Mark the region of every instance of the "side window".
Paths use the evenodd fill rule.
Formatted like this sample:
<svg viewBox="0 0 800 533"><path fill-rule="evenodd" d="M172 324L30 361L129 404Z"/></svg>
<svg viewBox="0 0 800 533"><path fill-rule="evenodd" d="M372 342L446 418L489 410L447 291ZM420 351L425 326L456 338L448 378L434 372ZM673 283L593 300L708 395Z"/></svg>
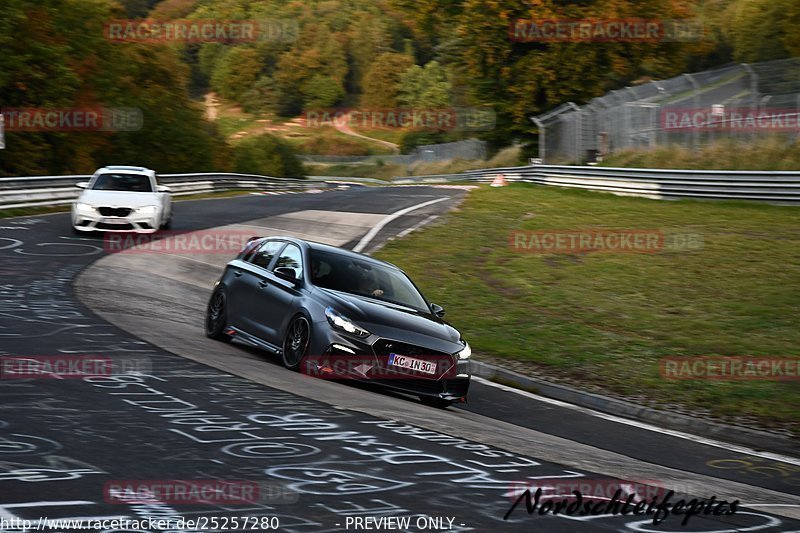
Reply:
<svg viewBox="0 0 800 533"><path fill-rule="evenodd" d="M296 246L290 243L283 251L275 264L275 268L283 267L284 268L290 268L294 270L296 278L302 278L302 254L300 249Z"/></svg>
<svg viewBox="0 0 800 533"><path fill-rule="evenodd" d="M254 264L263 268L267 268L275 255L281 248L284 243L279 241L267 241L250 257L249 261Z"/></svg>

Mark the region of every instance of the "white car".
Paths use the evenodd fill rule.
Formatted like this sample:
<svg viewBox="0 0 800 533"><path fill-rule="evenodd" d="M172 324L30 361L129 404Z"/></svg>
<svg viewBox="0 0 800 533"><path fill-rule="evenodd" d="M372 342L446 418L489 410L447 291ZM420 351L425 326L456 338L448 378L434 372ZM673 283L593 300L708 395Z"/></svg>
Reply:
<svg viewBox="0 0 800 533"><path fill-rule="evenodd" d="M132 232L151 233L170 226L172 215L171 191L168 186L158 186L156 173L148 168L129 166L107 166L97 170L89 182L82 182L75 185L83 190L72 207L72 226L76 232L87 232L96 230L112 232Z"/></svg>

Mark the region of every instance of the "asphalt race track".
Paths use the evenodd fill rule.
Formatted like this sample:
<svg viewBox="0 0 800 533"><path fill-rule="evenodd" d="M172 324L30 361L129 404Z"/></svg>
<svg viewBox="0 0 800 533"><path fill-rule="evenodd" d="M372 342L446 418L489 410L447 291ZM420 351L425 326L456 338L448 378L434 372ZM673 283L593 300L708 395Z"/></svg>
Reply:
<svg viewBox="0 0 800 533"><path fill-rule="evenodd" d="M24 531L4 526L2 520L149 518L208 520L195 528L171 526L173 531L266 530L309 532L370 530L447 531L586 531L777 532L800 531L800 461L713 445L618 423L475 381L468 404L441 410L423 406L417 400L363 386L311 378L284 370L274 358L244 346L211 341L203 335L203 313L212 283L233 254L105 253L102 237L72 237L66 214L0 220L0 356L110 357L116 367L137 372L77 379L0 378L0 531ZM413 187L381 188L354 187L332 192L177 202L175 209L175 231L217 228L260 235L290 234L353 248L389 213L443 198L391 221L363 245L368 252L387 239L455 206L466 192L456 188ZM592 488L619 485L614 479L642 494L644 484L662 492L742 502L735 515L697 515L681 526L681 517L669 516L657 527L649 516L577 516L528 514L523 503L504 521L519 488L579 480ZM220 494L194 502L124 501L113 490L139 480L200 480L229 486L258 487L258 502L231 501ZM408 526L398 522L373 522L380 518L409 518Z"/></svg>

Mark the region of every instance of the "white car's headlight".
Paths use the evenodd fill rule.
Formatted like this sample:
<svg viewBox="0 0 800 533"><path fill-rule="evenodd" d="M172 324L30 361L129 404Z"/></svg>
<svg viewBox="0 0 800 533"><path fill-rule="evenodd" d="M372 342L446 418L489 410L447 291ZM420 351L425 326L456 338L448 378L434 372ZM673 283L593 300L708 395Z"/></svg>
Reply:
<svg viewBox="0 0 800 533"><path fill-rule="evenodd" d="M89 204L77 202L75 205L75 210L78 211L82 212L91 213L95 212L95 207Z"/></svg>
<svg viewBox="0 0 800 533"><path fill-rule="evenodd" d="M370 335L370 332L358 326L347 318L336 311L331 307L327 307L325 311L325 315L328 321L331 325L348 333L361 337L366 337Z"/></svg>
<svg viewBox="0 0 800 533"><path fill-rule="evenodd" d="M152 206L147 206L139 207L135 209L137 213L142 214L155 214L157 210L157 206L154 206L150 205Z"/></svg>
<svg viewBox="0 0 800 533"><path fill-rule="evenodd" d="M462 360L469 359L471 355L471 349L469 345L466 341L464 341L465 345L465 347L457 354L459 359Z"/></svg>

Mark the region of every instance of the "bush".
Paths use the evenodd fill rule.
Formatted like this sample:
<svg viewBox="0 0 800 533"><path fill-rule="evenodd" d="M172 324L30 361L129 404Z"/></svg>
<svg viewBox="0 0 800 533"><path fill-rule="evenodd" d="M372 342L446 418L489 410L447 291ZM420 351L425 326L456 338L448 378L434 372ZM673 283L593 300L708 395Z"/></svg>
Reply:
<svg viewBox="0 0 800 533"><path fill-rule="evenodd" d="M407 133L402 137L400 144L401 153L405 154L409 154L418 146L422 145L437 144L447 142L447 138L444 132L424 130L415 130Z"/></svg>
<svg viewBox="0 0 800 533"><path fill-rule="evenodd" d="M306 175L302 164L290 146L280 139L272 135L265 134L241 140L233 149L234 167L237 172L268 175L278 177L302 177Z"/></svg>

